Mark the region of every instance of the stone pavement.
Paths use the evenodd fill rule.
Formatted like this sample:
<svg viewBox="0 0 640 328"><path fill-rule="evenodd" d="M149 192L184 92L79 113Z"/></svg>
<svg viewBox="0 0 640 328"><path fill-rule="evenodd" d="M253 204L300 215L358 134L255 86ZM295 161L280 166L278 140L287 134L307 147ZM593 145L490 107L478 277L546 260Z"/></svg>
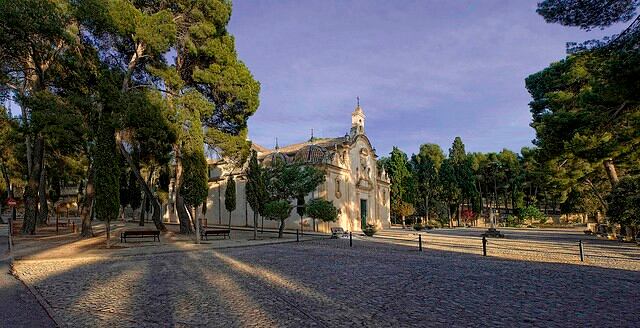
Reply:
<svg viewBox="0 0 640 328"><path fill-rule="evenodd" d="M48 315L38 302L36 298L22 282L11 275L10 259L6 258L7 242L6 233L0 236L0 327L56 327L55 323Z"/></svg>
<svg viewBox="0 0 640 328"><path fill-rule="evenodd" d="M240 327L411 327L429 326L440 327L511 327L516 326L539 327L637 326L640 312L639 292L640 272L633 270L610 269L586 265L509 260L472 254L431 249L420 253L414 246L374 242L358 237L350 248L346 239L328 239L260 246L132 256L112 256L47 260L21 260L14 264L20 278L37 290L52 308L57 321L72 327L112 326L116 327L197 326Z"/></svg>
<svg viewBox="0 0 640 328"><path fill-rule="evenodd" d="M628 270L640 271L640 248L634 243L612 241L585 235L582 228L568 229L530 229L504 228L499 229L505 234L505 238L488 238L487 252L488 256L506 259L585 265ZM428 230L419 232L412 229L404 230L395 227L391 229L383 230L368 240L380 243L418 248L418 234L422 235L423 247L425 251L436 250L451 252L473 254L482 254L482 239L480 235L487 229L469 228L443 229ZM583 240L583 245L585 261L581 263L579 255L579 240Z"/></svg>

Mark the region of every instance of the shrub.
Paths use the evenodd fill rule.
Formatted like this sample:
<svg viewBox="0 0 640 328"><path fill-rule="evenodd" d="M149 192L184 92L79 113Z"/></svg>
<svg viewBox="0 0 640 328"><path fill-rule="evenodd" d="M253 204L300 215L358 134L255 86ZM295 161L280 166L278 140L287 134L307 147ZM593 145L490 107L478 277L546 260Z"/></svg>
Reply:
<svg viewBox="0 0 640 328"><path fill-rule="evenodd" d="M620 224L624 226L635 226L640 225L640 175L635 175L622 178L608 197L609 208L607 213L612 222Z"/></svg>
<svg viewBox="0 0 640 328"><path fill-rule="evenodd" d="M520 217L512 215L509 215L505 220L505 225L508 227L515 227L521 224L522 223L522 219Z"/></svg>
<svg viewBox="0 0 640 328"><path fill-rule="evenodd" d="M367 224L365 229L363 229L363 232L368 236L373 236L376 232L377 234L377 229L374 225L370 224Z"/></svg>
<svg viewBox="0 0 640 328"><path fill-rule="evenodd" d="M413 225L413 227L416 231L420 231L420 230L424 229L424 227L421 223L417 223Z"/></svg>
<svg viewBox="0 0 640 328"><path fill-rule="evenodd" d="M523 208L519 211L519 218L524 221L540 221L544 218L544 214L535 206L530 205L530 206Z"/></svg>
<svg viewBox="0 0 640 328"><path fill-rule="evenodd" d="M338 215L338 211L331 201L329 201L322 199L317 198L310 201L306 209L307 215L312 218L321 220L325 222L336 222Z"/></svg>

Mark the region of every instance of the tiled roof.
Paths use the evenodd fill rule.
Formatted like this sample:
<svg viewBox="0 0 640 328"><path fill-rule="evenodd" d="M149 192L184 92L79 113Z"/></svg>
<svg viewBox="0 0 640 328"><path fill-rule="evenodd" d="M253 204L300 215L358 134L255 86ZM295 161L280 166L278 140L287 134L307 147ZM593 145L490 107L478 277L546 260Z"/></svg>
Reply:
<svg viewBox="0 0 640 328"><path fill-rule="evenodd" d="M299 143L288 145L278 149L279 153L292 154L296 152L306 146L312 145L316 145L324 148L328 150L332 149L336 145L340 145L344 142L345 138L343 137L336 138L316 138L311 141L307 141ZM275 152L275 149L269 149L264 152Z"/></svg>
<svg viewBox="0 0 640 328"><path fill-rule="evenodd" d="M256 143L252 142L251 147L251 149L255 150L259 153L267 153L271 151L267 148L260 145Z"/></svg>

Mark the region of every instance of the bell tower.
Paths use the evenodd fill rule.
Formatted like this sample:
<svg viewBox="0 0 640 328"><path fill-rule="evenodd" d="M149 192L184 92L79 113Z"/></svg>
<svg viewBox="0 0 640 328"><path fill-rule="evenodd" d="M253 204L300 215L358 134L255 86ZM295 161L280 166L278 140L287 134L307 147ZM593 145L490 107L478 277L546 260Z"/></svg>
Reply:
<svg viewBox="0 0 640 328"><path fill-rule="evenodd" d="M357 97L357 105L355 109L351 114L352 118L351 136L353 137L360 134L364 134L364 129L365 119L366 117L359 103L359 97Z"/></svg>

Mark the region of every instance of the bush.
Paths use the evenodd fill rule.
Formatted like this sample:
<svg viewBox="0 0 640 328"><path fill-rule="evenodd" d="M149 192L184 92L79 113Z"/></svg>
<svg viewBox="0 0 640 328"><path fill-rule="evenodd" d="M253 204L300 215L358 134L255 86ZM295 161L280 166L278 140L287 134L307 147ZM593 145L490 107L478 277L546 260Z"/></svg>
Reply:
<svg viewBox="0 0 640 328"><path fill-rule="evenodd" d="M640 225L640 175L623 177L612 191L608 197L609 207L607 214L610 218L612 222L620 224L624 226L636 226Z"/></svg>
<svg viewBox="0 0 640 328"><path fill-rule="evenodd" d="M312 218L321 220L325 222L336 222L338 215L338 211L331 201L329 201L322 199L317 198L310 201L306 209L307 215Z"/></svg>
<svg viewBox="0 0 640 328"><path fill-rule="evenodd" d="M431 220L428 222L428 226L431 226L431 228L441 228L443 227L443 223L441 221L437 220Z"/></svg>
<svg viewBox="0 0 640 328"><path fill-rule="evenodd" d="M371 237L372 236L376 233L377 233L377 229L374 225L370 224L367 224L365 229L363 229L364 234Z"/></svg>
<svg viewBox="0 0 640 328"><path fill-rule="evenodd" d="M547 221L547 217L545 217L543 216L540 220L539 218L539 223L541 224L545 224Z"/></svg>
<svg viewBox="0 0 640 328"><path fill-rule="evenodd" d="M512 215L509 215L505 220L505 225L508 227L516 227L521 224L522 224L522 220L520 217Z"/></svg>
<svg viewBox="0 0 640 328"><path fill-rule="evenodd" d="M545 219L545 223L546 222L546 218L545 218L543 213L535 206L531 205L521 209L519 212L519 218L524 221L530 221L532 222L537 220L538 221Z"/></svg>
<svg viewBox="0 0 640 328"><path fill-rule="evenodd" d="M420 231L420 230L424 229L424 227L421 223L417 223L413 225L413 227L416 231Z"/></svg>

